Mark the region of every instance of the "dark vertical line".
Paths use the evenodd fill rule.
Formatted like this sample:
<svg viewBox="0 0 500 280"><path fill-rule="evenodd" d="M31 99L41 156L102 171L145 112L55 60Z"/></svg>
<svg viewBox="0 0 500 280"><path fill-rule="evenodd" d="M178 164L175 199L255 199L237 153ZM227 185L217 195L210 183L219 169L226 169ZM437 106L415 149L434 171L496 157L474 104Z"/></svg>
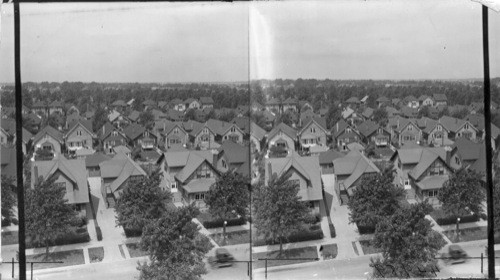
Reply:
<svg viewBox="0 0 500 280"><path fill-rule="evenodd" d="M487 209L488 223L487 227L488 247L488 275L489 279L495 279L495 267L494 244L494 231L493 196L492 167L492 157L491 134L491 116L490 103L491 103L489 63L489 49L488 26L488 8L483 5L482 8L482 19L483 41L484 80L484 103L485 125L486 165L487 195Z"/></svg>
<svg viewBox="0 0 500 280"><path fill-rule="evenodd" d="M250 9L251 1L248 5L247 22L247 42L248 70L247 72L248 76L247 80L248 84L248 89L249 111L249 146L248 150L250 163L249 166L250 181L249 184L249 204L250 208L249 215L250 220L249 225L249 276L250 280L252 280L253 276L252 263L253 259L252 252L252 247L253 243L252 236L252 222L253 224L252 215L253 208L252 201L252 169L253 161L251 155L251 113L252 115L251 107L252 103L251 88L251 66L250 68L251 61L250 56L251 52L250 47Z"/></svg>
<svg viewBox="0 0 500 280"><path fill-rule="evenodd" d="M23 162L22 139L22 88L21 77L20 32L20 13L19 0L14 0L14 32L15 40L14 44L15 52L15 102L16 112L15 110L16 118L16 147L17 189L18 211L18 216L19 228L18 232L19 244L19 279L24 280L26 279L26 256L25 251L26 247L25 240L25 210L24 195L23 172Z"/></svg>

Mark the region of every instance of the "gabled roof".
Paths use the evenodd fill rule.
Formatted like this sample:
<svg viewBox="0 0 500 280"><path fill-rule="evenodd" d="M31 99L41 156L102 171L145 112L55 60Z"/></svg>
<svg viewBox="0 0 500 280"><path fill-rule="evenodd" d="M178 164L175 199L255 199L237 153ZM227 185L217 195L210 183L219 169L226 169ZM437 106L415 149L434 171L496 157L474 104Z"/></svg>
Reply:
<svg viewBox="0 0 500 280"><path fill-rule="evenodd" d="M36 143L42 139L45 135L49 135L50 136L56 140L61 143L63 143L63 133L54 128L49 125L48 125L45 127L35 135L34 139L34 143Z"/></svg>
<svg viewBox="0 0 500 280"><path fill-rule="evenodd" d="M133 123L124 128L123 132L127 137L129 139L133 141L137 139L140 136L146 131L146 128L144 126L137 124Z"/></svg>
<svg viewBox="0 0 500 280"><path fill-rule="evenodd" d="M131 150L126 146L122 145L118 145L118 146L113 147L113 150L116 154L121 153L126 154L126 155L131 153Z"/></svg>
<svg viewBox="0 0 500 280"><path fill-rule="evenodd" d="M182 121L184 118L184 114L183 112L172 109L168 110L166 115L168 119L175 121Z"/></svg>
<svg viewBox="0 0 500 280"><path fill-rule="evenodd" d="M300 187L298 194L303 201L313 201L322 199L321 178L319 160L317 156L300 157L298 154L294 154L290 157L280 158L270 158L266 159L266 163L265 182L268 183L270 176L275 173L279 176L286 172L289 172L293 169L308 182L308 187Z"/></svg>
<svg viewBox="0 0 500 280"><path fill-rule="evenodd" d="M485 127L485 120L484 115L478 114L468 114L470 115L466 116L465 120L469 121L474 127L481 131L484 131ZM491 123L491 133L492 137L496 139L500 134L500 128L498 128L495 124Z"/></svg>
<svg viewBox="0 0 500 280"><path fill-rule="evenodd" d="M345 156L341 158L338 158L333 161L334 167L334 172L337 176L340 175L349 175L348 179L345 179L343 183L347 191L363 174L372 173L376 173L380 172L376 165L358 151L355 150L351 151Z"/></svg>
<svg viewBox="0 0 500 280"><path fill-rule="evenodd" d="M85 164L87 168L92 167L99 167L99 165L100 163L111 159L112 158L102 153L94 153L94 154L86 156L85 159Z"/></svg>
<svg viewBox="0 0 500 280"><path fill-rule="evenodd" d="M374 111L375 110L369 107L368 107L362 112L362 116L366 118L371 118L373 115Z"/></svg>
<svg viewBox="0 0 500 280"><path fill-rule="evenodd" d="M200 97L200 103L203 104L214 104L214 99L213 101L212 97Z"/></svg>
<svg viewBox="0 0 500 280"><path fill-rule="evenodd" d="M443 101L447 101L447 96L444 94L433 94L433 98L435 102Z"/></svg>
<svg viewBox="0 0 500 280"><path fill-rule="evenodd" d="M45 180L54 174L59 171L77 186L71 193L66 192L65 198L67 198L69 204L85 203L89 203L89 192L87 180L87 172L84 159L74 159L68 160L63 155L53 160L49 161L36 161L32 162L31 173L32 175L31 186L35 188L35 167L37 168L38 176L42 176Z"/></svg>
<svg viewBox="0 0 500 280"><path fill-rule="evenodd" d="M250 125L250 134L256 138L260 141L266 136L266 131L255 123L255 122L252 121Z"/></svg>
<svg viewBox="0 0 500 280"><path fill-rule="evenodd" d="M280 132L281 132L288 136L294 140L296 139L297 135L297 131L284 123L280 123L271 130L268 135L268 139L272 139L273 138Z"/></svg>
<svg viewBox="0 0 500 280"><path fill-rule="evenodd" d="M184 101L178 98L176 98L172 100L171 101L170 103L175 106L176 105L180 104L184 104Z"/></svg>
<svg viewBox="0 0 500 280"><path fill-rule="evenodd" d="M321 152L319 155L319 161L320 165L333 163L333 161L337 159L345 156L346 155L342 153L334 150L327 150L329 151Z"/></svg>
<svg viewBox="0 0 500 280"><path fill-rule="evenodd" d="M98 137L102 140L104 140L110 134L114 131L118 131L118 129L108 121L96 132Z"/></svg>
<svg viewBox="0 0 500 280"><path fill-rule="evenodd" d="M155 120L157 120L161 118L165 118L169 116L167 115L163 112L157 109L152 109L151 112L153 115Z"/></svg>
<svg viewBox="0 0 500 280"><path fill-rule="evenodd" d="M427 148L423 147L413 144L413 146L407 146L397 150L394 154L391 159L394 159L398 154L402 164L417 164L422 158L422 156L427 156L431 154L434 154L440 157L444 161L446 161L446 151L443 147Z"/></svg>
<svg viewBox="0 0 500 280"><path fill-rule="evenodd" d="M417 164L408 174L414 178L414 179L418 180L421 176L435 161L439 159L445 164L446 164L446 156L442 159L441 155L429 149L420 149L420 157Z"/></svg>
<svg viewBox="0 0 500 280"><path fill-rule="evenodd" d="M139 111L135 110L133 110L128 116L128 117L131 121L135 122L139 119L140 113Z"/></svg>
<svg viewBox="0 0 500 280"><path fill-rule="evenodd" d="M219 135L223 135L227 133L227 131L233 127L241 131L241 130L236 124L232 123L230 123L214 119L209 119L206 123L207 127L209 127L215 134Z"/></svg>
<svg viewBox="0 0 500 280"><path fill-rule="evenodd" d="M190 103L197 101L195 102L199 102L195 99L193 98L188 98L183 102L186 104L192 104Z"/></svg>
<svg viewBox="0 0 500 280"><path fill-rule="evenodd" d="M463 120L447 116L443 116L438 120L447 130L455 133L456 132L465 125L468 121ZM470 125L473 129L477 131L477 127L476 129L471 123Z"/></svg>
<svg viewBox="0 0 500 280"><path fill-rule="evenodd" d="M485 145L482 143L475 143L468 139L463 137L459 137L461 138L456 139L455 143L453 144L452 149L456 148L458 153L460 154L463 161L474 161L478 159L479 159L480 155L482 149L485 149Z"/></svg>
<svg viewBox="0 0 500 280"><path fill-rule="evenodd" d="M312 118L304 125L303 126L298 133L298 135L301 135L309 127L313 124L315 124L322 130L323 130L325 134L329 134L329 132L326 128L326 120L323 118Z"/></svg>
<svg viewBox="0 0 500 280"><path fill-rule="evenodd" d="M360 134L364 137L368 137L375 132L376 132L379 127L380 126L376 123L370 120L368 120L358 125L358 127L357 128Z"/></svg>
<svg viewBox="0 0 500 280"><path fill-rule="evenodd" d="M248 117L235 117L231 122L237 125L245 134L249 134L250 132L250 118Z"/></svg>
<svg viewBox="0 0 500 280"><path fill-rule="evenodd" d="M408 102L419 101L412 95L408 95L410 96L406 96L403 100L405 101L403 102Z"/></svg>
<svg viewBox="0 0 500 280"><path fill-rule="evenodd" d="M130 158L126 155L122 153L117 153L111 160L105 161L99 164L102 178L115 178L113 182L111 183L110 188L112 192L115 192L130 176L134 176L138 175L147 176L146 172L135 162Z"/></svg>
<svg viewBox="0 0 500 280"><path fill-rule="evenodd" d="M226 140L221 145L218 150L220 155L224 156L226 159L228 164L237 164L240 166L234 171L243 175L248 176L250 173L249 147L247 146L241 145L230 140Z"/></svg>
<svg viewBox="0 0 500 280"><path fill-rule="evenodd" d="M337 137L343 133L346 128L351 128L352 131L357 134L358 132L345 121L342 119L338 121L331 129L333 137L337 138Z"/></svg>
<svg viewBox="0 0 500 280"><path fill-rule="evenodd" d="M64 107L63 102L59 100L57 100L53 101L52 103L50 103L49 107L53 108Z"/></svg>
<svg viewBox="0 0 500 280"><path fill-rule="evenodd" d="M360 103L360 100L356 97L353 96L346 100L346 103Z"/></svg>
<svg viewBox="0 0 500 280"><path fill-rule="evenodd" d="M271 112L267 111L263 111L262 114L267 122L273 122L276 118L275 114L274 114Z"/></svg>
<svg viewBox="0 0 500 280"><path fill-rule="evenodd" d="M213 160L213 156L210 152L210 158L207 158L208 154L197 153L193 151L189 151L187 154L183 155L185 160L184 165L179 166L183 166L182 170L178 172L175 176L180 182L184 183L196 170L203 162L206 162L215 170L212 165ZM179 153L185 153L184 151Z"/></svg>
<svg viewBox="0 0 500 280"><path fill-rule="evenodd" d="M281 100L277 98L273 98L271 99L265 103L267 104L265 105L278 105L282 104Z"/></svg>
<svg viewBox="0 0 500 280"><path fill-rule="evenodd" d="M115 110L111 111L108 115L108 119L111 123L112 122L117 119L117 118L121 116L121 115L118 111Z"/></svg>
<svg viewBox="0 0 500 280"><path fill-rule="evenodd" d="M418 99L418 100L423 102L424 101L430 97L426 95L420 95Z"/></svg>
<svg viewBox="0 0 500 280"><path fill-rule="evenodd" d="M69 124L70 129L68 131L64 136L64 138L67 138L77 127L81 127L89 133L92 137L96 137L93 131L92 126L92 121L90 120L80 120L73 123Z"/></svg>
<svg viewBox="0 0 500 280"><path fill-rule="evenodd" d="M341 114L342 116L342 118L346 119L350 117L354 112L354 110L348 107L344 109Z"/></svg>

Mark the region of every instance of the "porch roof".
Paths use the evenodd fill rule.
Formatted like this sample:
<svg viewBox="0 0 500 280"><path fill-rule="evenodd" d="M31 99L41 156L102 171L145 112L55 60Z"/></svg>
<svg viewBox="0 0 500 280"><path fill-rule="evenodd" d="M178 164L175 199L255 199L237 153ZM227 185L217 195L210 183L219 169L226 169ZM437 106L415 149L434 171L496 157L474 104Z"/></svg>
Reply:
<svg viewBox="0 0 500 280"><path fill-rule="evenodd" d="M443 183L447 181L448 179L448 175L440 175L438 176L432 176L428 177L417 183L417 186L422 190L436 189L440 189L442 187Z"/></svg>
<svg viewBox="0 0 500 280"><path fill-rule="evenodd" d="M212 178L208 179L197 179L190 181L187 185L181 186L189 193L193 193L208 192L209 189L211 185L215 183L215 178Z"/></svg>

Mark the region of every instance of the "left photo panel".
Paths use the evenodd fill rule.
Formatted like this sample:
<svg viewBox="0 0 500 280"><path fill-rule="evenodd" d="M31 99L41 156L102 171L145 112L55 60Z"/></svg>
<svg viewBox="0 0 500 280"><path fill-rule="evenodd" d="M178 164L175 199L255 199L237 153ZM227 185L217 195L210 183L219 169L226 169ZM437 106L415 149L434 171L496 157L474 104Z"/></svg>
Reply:
<svg viewBox="0 0 500 280"><path fill-rule="evenodd" d="M21 272L34 279L167 279L251 279L251 165L249 54L249 8L247 3L32 3L20 5L20 53L22 90L15 92L15 59L14 4L3 4L0 9L0 92L1 210L1 275L18 279ZM19 221L18 188L24 188L24 226L26 237L26 271L19 270ZM17 183L16 139L22 139L23 169L23 185ZM16 119L16 94L22 94L22 120ZM22 122L22 134L17 136L16 126Z"/></svg>

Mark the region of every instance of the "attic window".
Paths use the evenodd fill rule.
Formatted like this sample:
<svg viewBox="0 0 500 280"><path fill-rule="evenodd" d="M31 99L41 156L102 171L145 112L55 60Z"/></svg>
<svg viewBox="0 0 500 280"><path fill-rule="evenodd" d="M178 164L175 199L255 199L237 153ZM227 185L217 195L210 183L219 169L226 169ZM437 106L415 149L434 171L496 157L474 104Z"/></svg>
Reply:
<svg viewBox="0 0 500 280"><path fill-rule="evenodd" d="M175 134L179 133L179 129L177 128L175 128L174 131Z"/></svg>
<svg viewBox="0 0 500 280"><path fill-rule="evenodd" d="M351 132L351 129L350 128L346 128L346 132L349 133Z"/></svg>
<svg viewBox="0 0 500 280"><path fill-rule="evenodd" d="M437 127L438 132L439 131L443 130L442 129L442 128L439 124Z"/></svg>
<svg viewBox="0 0 500 280"><path fill-rule="evenodd" d="M236 131L235 127L233 127L229 130L234 133Z"/></svg>
<svg viewBox="0 0 500 280"><path fill-rule="evenodd" d="M465 124L464 127L464 129L469 129L469 125L467 124Z"/></svg>
<svg viewBox="0 0 500 280"><path fill-rule="evenodd" d="M411 125L409 125L408 128L409 131L412 131L413 130L413 126Z"/></svg>
<svg viewBox="0 0 500 280"><path fill-rule="evenodd" d="M208 128L204 128L203 131L203 133L207 134L208 132Z"/></svg>
<svg viewBox="0 0 500 280"><path fill-rule="evenodd" d="M309 130L311 130L311 133L315 133L316 131L314 127L313 127Z"/></svg>
<svg viewBox="0 0 500 280"><path fill-rule="evenodd" d="M117 136L117 131L113 131L113 136Z"/></svg>

